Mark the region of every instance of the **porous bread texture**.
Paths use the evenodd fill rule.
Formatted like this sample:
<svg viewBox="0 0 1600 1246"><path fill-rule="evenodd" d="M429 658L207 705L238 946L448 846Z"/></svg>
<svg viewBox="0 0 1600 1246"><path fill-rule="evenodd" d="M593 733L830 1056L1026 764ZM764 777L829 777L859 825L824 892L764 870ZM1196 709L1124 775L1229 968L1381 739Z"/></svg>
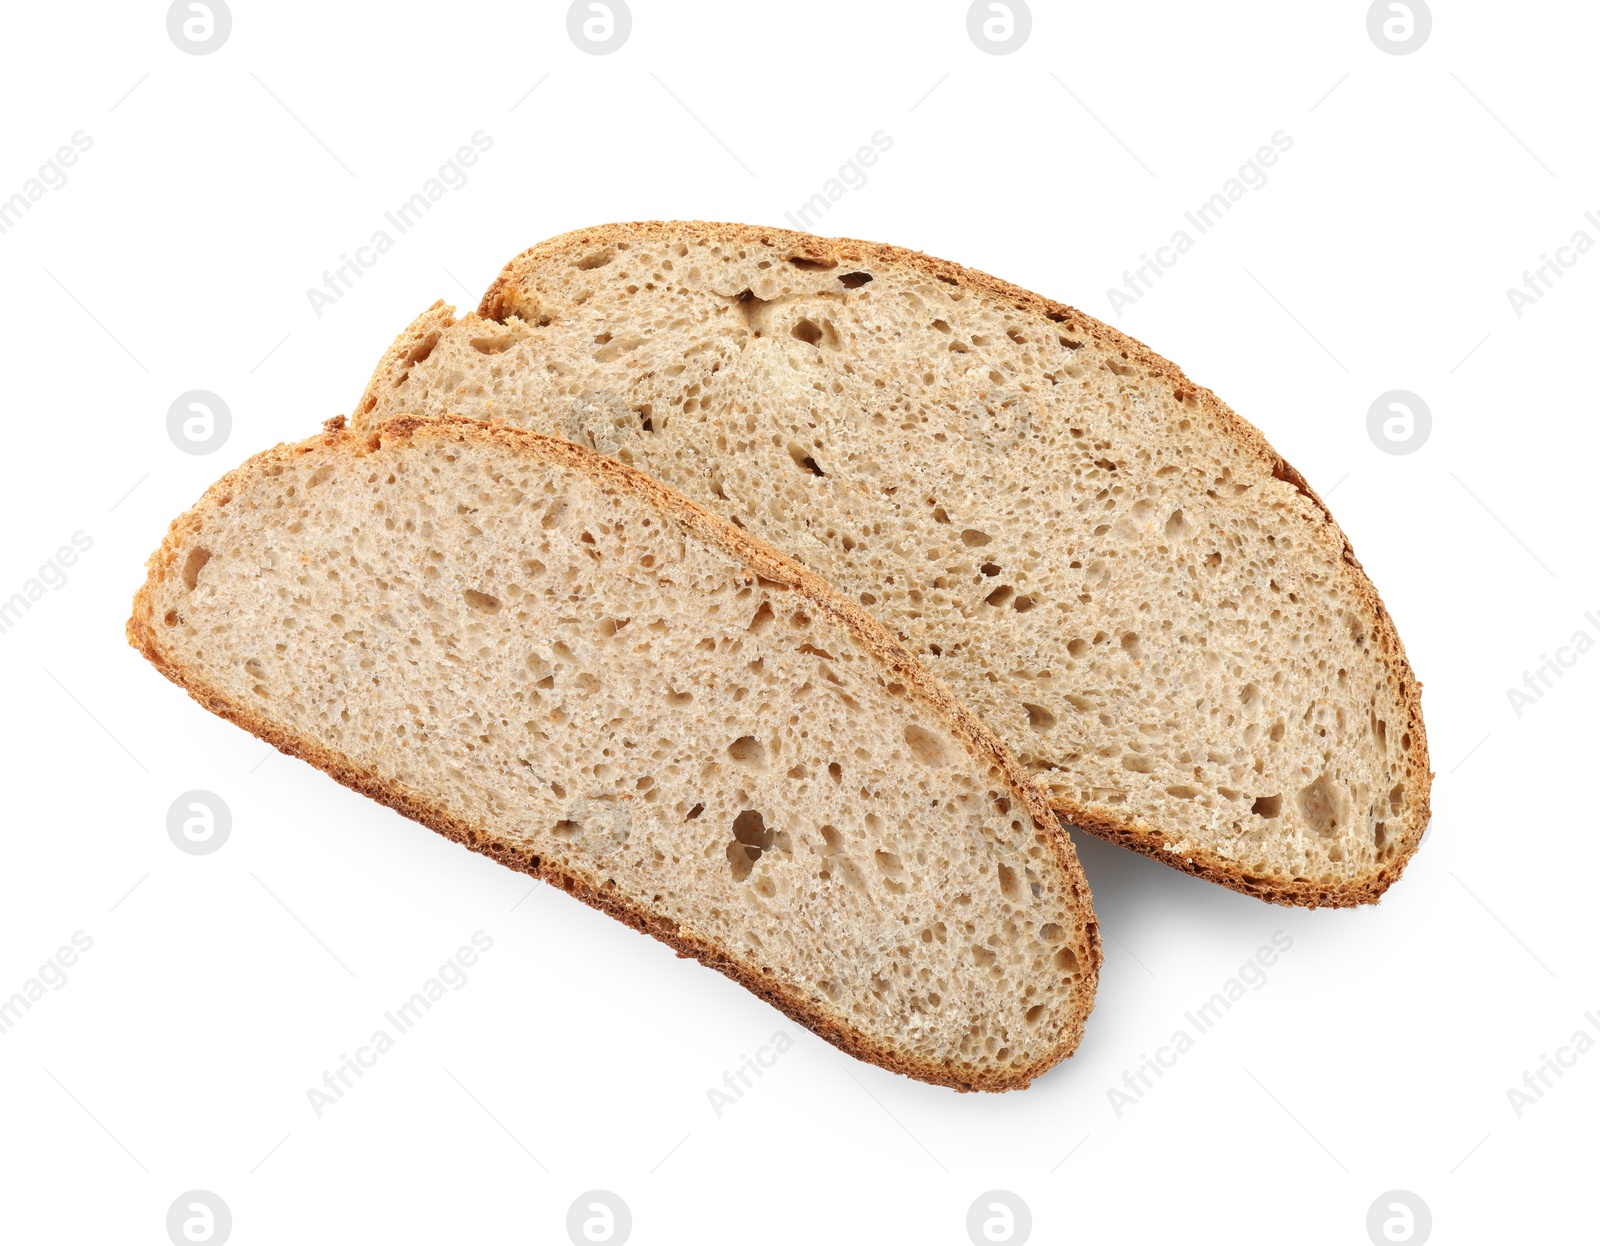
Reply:
<svg viewBox="0 0 1600 1246"><path fill-rule="evenodd" d="M1026 773L877 623L804 570L625 466L559 440L463 420L399 421L359 435L333 427L322 437L260 454L217 484L172 527L135 602L129 640L207 707L470 847L548 880L733 977L848 1052L919 1079L969 1090L1021 1087L1076 1048L1101 960L1089 895L1075 856Z"/></svg>
<svg viewBox="0 0 1600 1246"><path fill-rule="evenodd" d="M357 409L357 421L440 411L514 423L567 437L637 466L795 557L870 608L1027 763L1065 820L1185 870L1272 901L1316 906L1373 902L1398 876L1428 825L1430 776L1418 686L1388 614L1323 502L1255 429L1149 349L1075 310L954 264L888 246L740 226L687 222L607 226L554 238L511 261L473 316L436 304L390 349Z"/></svg>

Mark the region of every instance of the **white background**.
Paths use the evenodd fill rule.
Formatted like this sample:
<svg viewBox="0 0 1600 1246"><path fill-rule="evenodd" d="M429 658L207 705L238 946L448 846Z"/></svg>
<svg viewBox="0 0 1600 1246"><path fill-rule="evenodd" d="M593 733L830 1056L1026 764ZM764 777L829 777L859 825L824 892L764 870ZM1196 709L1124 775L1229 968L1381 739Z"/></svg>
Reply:
<svg viewBox="0 0 1600 1246"><path fill-rule="evenodd" d="M1037 1242L1365 1243L1368 1205L1396 1187L1425 1199L1442 1244L1591 1238L1600 1052L1589 1053L1519 1118L1506 1093L1600 1009L1594 936L1596 652L1518 718L1505 692L1600 610L1594 489L1598 251L1517 318L1505 292L1599 211L1592 62L1600 15L1592 4L1435 3L1432 38L1414 55L1388 56L1367 38L1366 3L1036 3L1031 40L1007 57L975 48L960 3L634 3L632 37L615 55L587 56L567 38L563 3L244 3L221 51L191 57L167 38L164 3L8 5L0 62L0 197L12 194L79 129L94 146L0 241L0 326L9 414L0 598L19 590L77 530L94 546L0 641L7 804L0 861L0 996L10 995L79 929L94 946L0 1041L0 1239L19 1242L163 1243L166 1208L183 1190L214 1190L233 1209L233 1242L564 1242L567 1206L589 1188L614 1190L632 1208L634 1242L963 1242L972 1199L997 1187L1027 1201ZM779 225L880 128L894 145L818 230L921 247L1073 303L1151 344L1257 424L1329 500L1396 619L1424 689L1436 778L1429 841L1379 907L1319 913L1270 907L1078 835L1108 947L1097 1004L1078 1055L1022 1093L960 1096L853 1062L713 972L380 808L198 709L124 645L122 620L165 525L228 467L351 407L391 336L440 295L465 312L513 253L559 231L611 220L689 216ZM478 929L495 940L470 977L319 1120L305 1092ZM1114 317L1105 292L1280 129L1294 145L1254 190L1136 305ZM1135 1106L1116 1115L1106 1093L1279 929L1293 950ZM479 129L494 145L456 189L319 319L305 295ZM165 833L168 805L189 788L217 792L233 811L233 835L214 856L181 854ZM231 439L209 456L180 454L165 432L168 404L189 389L215 390L232 408ZM1433 410L1432 438L1405 458L1379 452L1365 431L1369 403L1395 387L1416 391ZM796 1046L720 1119L705 1092L780 1029Z"/></svg>

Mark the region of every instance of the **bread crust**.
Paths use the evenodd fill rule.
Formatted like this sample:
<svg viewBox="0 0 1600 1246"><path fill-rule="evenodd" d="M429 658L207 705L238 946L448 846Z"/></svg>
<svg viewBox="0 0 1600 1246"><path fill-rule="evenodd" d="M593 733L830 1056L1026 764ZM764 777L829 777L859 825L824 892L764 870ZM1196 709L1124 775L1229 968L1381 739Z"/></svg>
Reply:
<svg viewBox="0 0 1600 1246"><path fill-rule="evenodd" d="M850 630L862 646L979 757L995 765L1041 827L1054 825L1048 799L1004 746L880 624L814 574L724 520L627 465L574 444L536 432L454 416L401 416L370 429L346 430L344 416L326 422L323 435L260 453L215 483L187 513L174 520L161 547L149 558L147 582L137 591L125 632L130 645L201 705L289 755L308 762L342 784L473 850L549 884L735 980L797 1022L855 1057L913 1078L962 1091L1002 1091L1022 1088L1077 1049L1094 996L1103 955L1089 888L1070 841L1063 834L1048 837L1078 921L1071 943L1082 976L1056 1045L1023 1069L972 1074L922 1060L868 1036L710 942L688 934L675 923L533 855L510 848L485 831L429 802L422 793L399 787L316 742L284 732L259 711L227 699L164 652L153 616L154 588L175 573L203 512L232 498L259 470L304 454L322 452L364 454L381 446L433 440L485 443L552 462L644 499L690 535L720 547L745 566L747 577L777 581Z"/></svg>
<svg viewBox="0 0 1600 1246"><path fill-rule="evenodd" d="M1349 907L1376 902L1401 874L1419 844L1430 821L1431 773L1420 688L1391 617L1327 505L1299 472L1272 447L1263 434L1209 390L1190 381L1180 368L1138 341L1080 311L977 270L906 248L847 238L827 238L783 229L700 221L649 221L603 225L555 236L523 252L509 262L481 299L479 315L501 321L518 305L520 276L541 262L576 251L649 237L686 236L733 244L760 244L828 267L845 264L905 266L940 281L990 296L1093 340L1163 377L1182 401L1191 397L1243 453L1312 502L1323 517L1311 534L1343 572L1350 587L1368 611L1370 626L1386 661L1413 744L1408 753L1402 833L1394 856L1368 874L1330 885L1245 875L1236 864L1199 849L1175 850L1159 829L1140 820L1127 821L1088 810L1067 799L1053 800L1054 811L1065 822L1198 877L1279 905L1311 907ZM408 338L403 333L390 355ZM445 306L440 302L426 316Z"/></svg>

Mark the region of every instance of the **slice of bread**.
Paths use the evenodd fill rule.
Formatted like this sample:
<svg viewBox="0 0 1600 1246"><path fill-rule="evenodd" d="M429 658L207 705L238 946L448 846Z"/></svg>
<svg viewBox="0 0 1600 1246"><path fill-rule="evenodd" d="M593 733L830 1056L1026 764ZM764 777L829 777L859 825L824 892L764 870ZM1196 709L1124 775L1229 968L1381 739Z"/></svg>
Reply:
<svg viewBox="0 0 1600 1246"><path fill-rule="evenodd" d="M562 440L467 420L398 420L358 434L331 420L324 436L262 453L225 477L171 527L134 602L129 641L204 706L392 808L510 867L530 873L723 972L846 1051L915 1078L963 1089L1015 1089L1074 1051L1092 1002L1101 954L1088 891L1073 850L1027 771L876 622L812 574L635 470Z"/></svg>
<svg viewBox="0 0 1600 1246"><path fill-rule="evenodd" d="M1272 901L1316 906L1373 902L1399 874L1427 827L1431 778L1418 689L1394 625L1325 504L1254 428L1152 351L1080 312L960 266L894 247L741 226L689 222L606 226L557 237L512 260L474 313L458 321L442 302L424 314L385 356L357 410L357 423L404 412L493 418L564 436L633 464L803 562L874 613L1022 757L1066 821L1188 871Z"/></svg>

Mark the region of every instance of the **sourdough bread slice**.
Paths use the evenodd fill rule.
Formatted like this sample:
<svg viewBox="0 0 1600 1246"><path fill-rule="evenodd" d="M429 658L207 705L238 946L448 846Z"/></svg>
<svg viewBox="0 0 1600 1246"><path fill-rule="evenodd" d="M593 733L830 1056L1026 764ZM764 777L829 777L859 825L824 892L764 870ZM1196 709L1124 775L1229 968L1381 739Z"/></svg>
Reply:
<svg viewBox="0 0 1600 1246"><path fill-rule="evenodd" d="M493 418L564 436L633 464L800 560L871 610L1023 758L1066 821L1188 871L1274 902L1343 906L1375 900L1399 874L1427 827L1431 778L1418 687L1393 624L1325 504L1253 427L1144 346L1081 313L975 271L895 247L740 226L689 222L605 226L555 238L512 260L472 316L435 304L390 349L356 411L358 423L404 412Z"/></svg>
<svg viewBox="0 0 1600 1246"><path fill-rule="evenodd" d="M880 625L813 575L635 470L562 440L471 421L402 419L358 434L331 420L324 436L262 453L218 482L169 531L134 602L129 641L204 706L440 833L550 883L721 971L851 1054L916 1078L966 1090L1019 1088L1074 1050L1092 1001L1101 954L1088 891L1073 851L1026 772Z"/></svg>

